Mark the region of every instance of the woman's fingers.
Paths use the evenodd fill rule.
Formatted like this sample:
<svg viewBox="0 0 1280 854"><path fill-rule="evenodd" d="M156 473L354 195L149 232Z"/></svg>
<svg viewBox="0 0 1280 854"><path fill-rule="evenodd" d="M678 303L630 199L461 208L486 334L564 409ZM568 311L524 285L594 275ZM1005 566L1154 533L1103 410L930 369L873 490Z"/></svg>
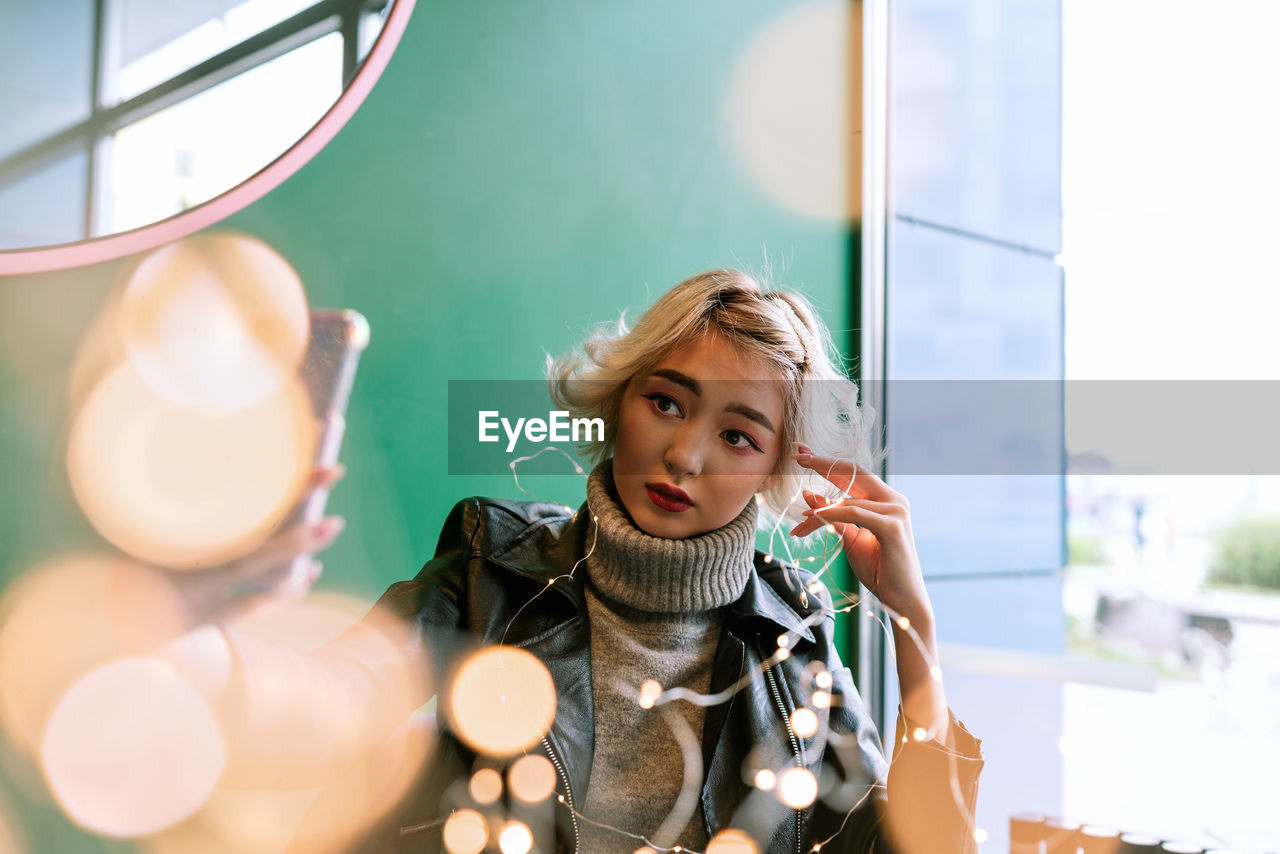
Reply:
<svg viewBox="0 0 1280 854"><path fill-rule="evenodd" d="M345 527L345 520L338 516L330 516L311 524L298 524L277 535L252 553L233 563L230 568L234 577L244 580L259 579L265 587L270 587L277 579L281 570L293 566L296 558L301 555L317 553L329 547Z"/></svg>
<svg viewBox="0 0 1280 854"><path fill-rule="evenodd" d="M842 517L841 511L848 508L858 508L889 517L901 516L906 514L906 509L900 504L893 502L850 497L838 502L827 504L823 506L813 506L801 514L807 516L820 515L828 520L853 521Z"/></svg>
<svg viewBox="0 0 1280 854"><path fill-rule="evenodd" d="M844 523L867 529L879 539L884 540L897 534L902 522L902 512L899 505L862 499L846 499L846 501L820 509L804 511L804 515L834 524Z"/></svg>
<svg viewBox="0 0 1280 854"><path fill-rule="evenodd" d="M321 488L326 489L331 489L345 476L346 468L341 462L325 466L317 466L312 470L308 484L307 491Z"/></svg>
<svg viewBox="0 0 1280 854"><path fill-rule="evenodd" d="M843 459L835 459L814 455L807 445L798 444L799 452L792 456L798 464L815 472L827 479L843 492L848 493L855 482L859 471L857 466L852 461Z"/></svg>
<svg viewBox="0 0 1280 854"><path fill-rule="evenodd" d="M799 452L792 456L799 465L824 477L843 492L858 497L889 500L899 497L886 483L873 472L845 458L834 458L814 455L808 445L798 444Z"/></svg>

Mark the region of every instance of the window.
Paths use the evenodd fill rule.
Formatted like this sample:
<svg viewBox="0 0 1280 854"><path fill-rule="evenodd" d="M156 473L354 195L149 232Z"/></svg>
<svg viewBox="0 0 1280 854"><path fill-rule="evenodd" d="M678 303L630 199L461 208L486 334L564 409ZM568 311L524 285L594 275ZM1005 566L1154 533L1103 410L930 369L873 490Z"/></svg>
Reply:
<svg viewBox="0 0 1280 854"><path fill-rule="evenodd" d="M0 128L0 208L7 213L0 250L67 242L133 228L173 215L228 190L266 165L305 133L334 102L379 33L389 0L221 0L177 4L156 0L52 0L48 3L16 4L0 37L0 47L16 69L0 89L0 105L11 119Z"/></svg>

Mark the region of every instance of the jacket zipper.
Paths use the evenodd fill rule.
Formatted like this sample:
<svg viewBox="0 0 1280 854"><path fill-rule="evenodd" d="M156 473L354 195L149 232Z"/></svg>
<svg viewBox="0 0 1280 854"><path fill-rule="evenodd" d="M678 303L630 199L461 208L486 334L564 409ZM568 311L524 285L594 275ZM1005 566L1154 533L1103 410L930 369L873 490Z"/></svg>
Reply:
<svg viewBox="0 0 1280 854"><path fill-rule="evenodd" d="M565 795L564 799L568 808L574 832L574 844L573 848L574 854L578 854L580 832L576 816L576 812L567 774L561 762L553 750L547 737L543 734L541 741L549 757L557 771L564 785Z"/></svg>
<svg viewBox="0 0 1280 854"><path fill-rule="evenodd" d="M797 738L791 726L773 671L775 665L770 665L765 671L773 695L787 731L795 754L796 766L804 768L803 759ZM801 854L801 810L795 810L796 854Z"/></svg>

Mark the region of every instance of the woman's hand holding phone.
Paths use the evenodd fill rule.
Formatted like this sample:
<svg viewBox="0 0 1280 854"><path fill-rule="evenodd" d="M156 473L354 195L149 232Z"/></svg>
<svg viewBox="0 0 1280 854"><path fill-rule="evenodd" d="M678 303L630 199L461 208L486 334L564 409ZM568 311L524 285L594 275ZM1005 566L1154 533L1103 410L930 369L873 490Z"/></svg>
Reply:
<svg viewBox="0 0 1280 854"><path fill-rule="evenodd" d="M340 516L331 515L314 522L299 520L280 530L249 554L221 565L204 569L179 571L161 570L185 607L191 629L210 623L224 623L268 607L276 607L298 600L308 592L320 577L323 565L316 559L302 560L326 550L342 532L346 521ZM307 495L317 490L329 490L341 480L346 471L341 464L315 467L306 491Z"/></svg>

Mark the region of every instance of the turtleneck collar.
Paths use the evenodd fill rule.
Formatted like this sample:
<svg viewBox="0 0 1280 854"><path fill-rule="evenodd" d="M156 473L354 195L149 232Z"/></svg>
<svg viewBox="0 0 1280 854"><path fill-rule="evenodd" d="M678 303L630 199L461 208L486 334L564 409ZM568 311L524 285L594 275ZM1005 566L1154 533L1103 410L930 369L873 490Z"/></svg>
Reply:
<svg viewBox="0 0 1280 854"><path fill-rule="evenodd" d="M595 544L585 561L591 583L606 597L637 610L659 613L698 613L726 606L740 598L752 571L757 510L756 500L749 501L743 511L725 526L700 536L684 539L668 539L651 536L637 528L620 503L613 479L612 459L604 461L591 472L587 486L587 504L592 515L598 518Z"/></svg>

